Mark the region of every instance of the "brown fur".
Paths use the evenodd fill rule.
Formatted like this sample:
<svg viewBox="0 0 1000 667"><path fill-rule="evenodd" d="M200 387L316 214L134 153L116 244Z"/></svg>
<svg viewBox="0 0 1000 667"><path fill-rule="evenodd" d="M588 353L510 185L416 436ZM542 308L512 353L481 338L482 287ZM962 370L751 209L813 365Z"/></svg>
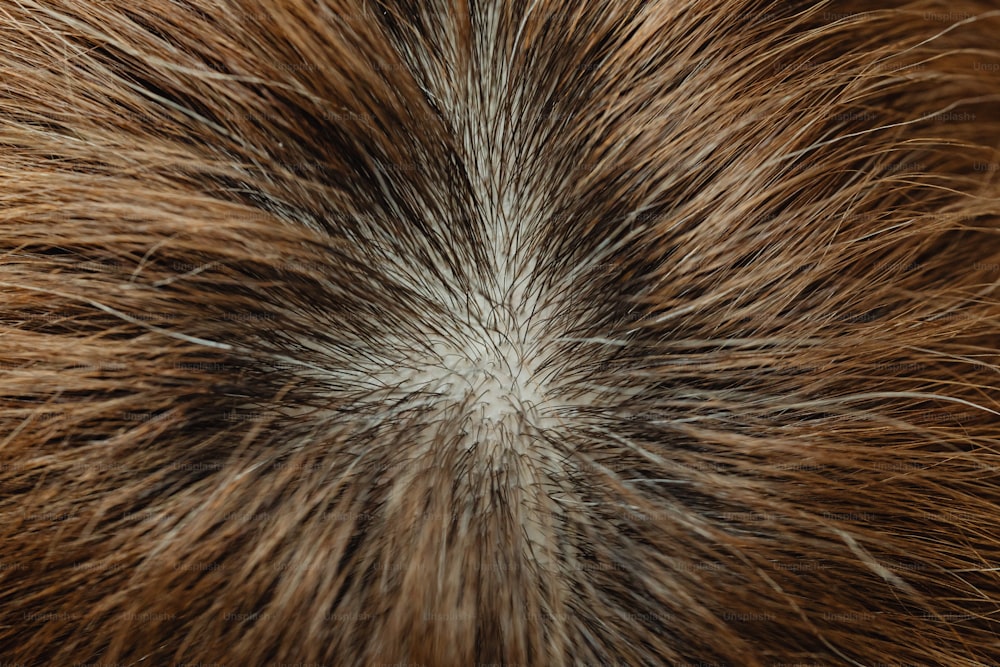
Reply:
<svg viewBox="0 0 1000 667"><path fill-rule="evenodd" d="M258 4L233 0L0 0L0 658L15 663L434 665L892 664L1000 664L1000 10L985 0L901 3L690 1L283 0Z"/></svg>

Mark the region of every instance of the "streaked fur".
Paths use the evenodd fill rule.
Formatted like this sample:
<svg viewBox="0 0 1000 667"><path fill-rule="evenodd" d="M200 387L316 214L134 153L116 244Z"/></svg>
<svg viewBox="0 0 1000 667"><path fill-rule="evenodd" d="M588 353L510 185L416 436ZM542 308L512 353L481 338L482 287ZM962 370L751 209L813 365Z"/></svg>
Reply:
<svg viewBox="0 0 1000 667"><path fill-rule="evenodd" d="M890 664L973 665L1000 663L1000 332L1000 10L984 0L901 3L598 0L472 1L0 0L0 658L19 663L433 665Z"/></svg>

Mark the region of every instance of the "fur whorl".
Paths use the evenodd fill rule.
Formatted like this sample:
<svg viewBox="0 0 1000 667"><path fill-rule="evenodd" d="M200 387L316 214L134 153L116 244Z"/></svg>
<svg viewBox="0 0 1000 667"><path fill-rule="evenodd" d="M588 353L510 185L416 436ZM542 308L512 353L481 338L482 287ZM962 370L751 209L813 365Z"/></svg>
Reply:
<svg viewBox="0 0 1000 667"><path fill-rule="evenodd" d="M852 2L488 0L0 0L0 663L429 665L979 665L1000 662L1000 8L986 0Z"/></svg>

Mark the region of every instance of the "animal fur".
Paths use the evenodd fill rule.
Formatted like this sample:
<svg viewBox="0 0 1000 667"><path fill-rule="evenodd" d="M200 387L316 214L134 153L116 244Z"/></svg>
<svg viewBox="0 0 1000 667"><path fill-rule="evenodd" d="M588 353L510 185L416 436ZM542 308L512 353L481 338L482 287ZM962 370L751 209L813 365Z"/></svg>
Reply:
<svg viewBox="0 0 1000 667"><path fill-rule="evenodd" d="M985 0L893 2L370 0L0 0L0 654L3 664L242 665L998 665L1000 655L1000 7Z"/></svg>

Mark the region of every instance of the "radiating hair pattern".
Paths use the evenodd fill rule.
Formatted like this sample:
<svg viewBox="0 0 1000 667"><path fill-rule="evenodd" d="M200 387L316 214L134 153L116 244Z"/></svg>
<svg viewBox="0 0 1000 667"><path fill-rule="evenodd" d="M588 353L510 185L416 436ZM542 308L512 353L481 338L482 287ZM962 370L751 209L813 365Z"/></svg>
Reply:
<svg viewBox="0 0 1000 667"><path fill-rule="evenodd" d="M986 0L848 2L731 0L0 0L0 663L26 665L491 665L998 665L1000 660L1000 6Z"/></svg>

